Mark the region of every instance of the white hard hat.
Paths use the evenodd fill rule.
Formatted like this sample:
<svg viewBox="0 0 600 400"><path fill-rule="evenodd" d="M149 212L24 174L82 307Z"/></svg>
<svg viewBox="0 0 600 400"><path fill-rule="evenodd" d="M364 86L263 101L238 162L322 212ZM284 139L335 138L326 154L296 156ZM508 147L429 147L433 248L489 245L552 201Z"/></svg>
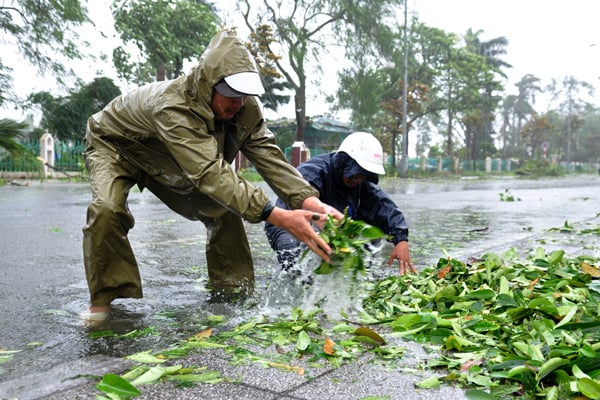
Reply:
<svg viewBox="0 0 600 400"><path fill-rule="evenodd" d="M365 132L354 132L346 137L341 144L337 152L345 152L353 159L364 169L369 172L380 175L384 175L385 173L383 162L383 152L381 144L373 134Z"/></svg>

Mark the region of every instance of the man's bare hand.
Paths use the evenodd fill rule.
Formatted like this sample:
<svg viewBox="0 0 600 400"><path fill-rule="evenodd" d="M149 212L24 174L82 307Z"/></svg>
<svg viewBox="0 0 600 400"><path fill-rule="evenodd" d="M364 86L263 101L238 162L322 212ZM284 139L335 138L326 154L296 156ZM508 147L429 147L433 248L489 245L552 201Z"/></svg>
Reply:
<svg viewBox="0 0 600 400"><path fill-rule="evenodd" d="M319 221L325 221L326 215L306 210L288 210L277 207L275 207L267 219L269 223L282 228L307 245L314 253L327 262L330 262L329 254L331 254L331 247L317 234L310 222L319 223Z"/></svg>
<svg viewBox="0 0 600 400"><path fill-rule="evenodd" d="M302 209L311 211L322 214L330 215L338 221L342 220L344 216L340 211L329 205L320 201L317 197L312 196L305 199L302 204Z"/></svg>
<svg viewBox="0 0 600 400"><path fill-rule="evenodd" d="M399 271L400 275L404 275L410 273L410 272L415 273L417 272L415 267L412 261L410 256L408 242L402 241L397 243L391 253L388 262L388 266L391 266L395 260L398 260L399 267Z"/></svg>

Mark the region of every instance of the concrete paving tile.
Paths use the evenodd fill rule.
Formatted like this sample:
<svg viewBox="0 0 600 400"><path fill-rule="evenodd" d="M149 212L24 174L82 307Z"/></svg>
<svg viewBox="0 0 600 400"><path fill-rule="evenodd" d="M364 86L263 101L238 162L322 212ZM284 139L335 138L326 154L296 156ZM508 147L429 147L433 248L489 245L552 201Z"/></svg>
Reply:
<svg viewBox="0 0 600 400"><path fill-rule="evenodd" d="M359 361L339 368L321 376L310 383L291 391L290 395L302 398L311 399L345 400L352 399L359 399L372 396L386 396L391 400L433 400L437 399L444 400L450 399L454 400L465 399L464 393L462 389L449 386L443 386L438 389L420 389L415 387L415 383L435 374L431 371L421 372L410 371L406 374L402 368L390 370L381 365L373 364L366 359L362 359Z"/></svg>

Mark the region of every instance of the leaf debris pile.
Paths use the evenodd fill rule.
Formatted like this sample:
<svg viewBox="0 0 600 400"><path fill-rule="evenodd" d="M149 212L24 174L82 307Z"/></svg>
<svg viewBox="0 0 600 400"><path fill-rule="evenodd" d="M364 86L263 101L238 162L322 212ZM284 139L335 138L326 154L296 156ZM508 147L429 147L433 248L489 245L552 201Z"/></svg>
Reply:
<svg viewBox="0 0 600 400"><path fill-rule="evenodd" d="M506 398L512 396L521 396L525 398L568 399L580 393L592 399L600 398L600 317L600 282L592 279L599 277L598 259L584 256L566 260L563 249L547 254L539 247L527 260L520 260L513 248L502 257L495 254L487 254L481 259L468 264L449 258L441 258L436 267L423 270L418 275L387 278L377 283L364 305L372 322L391 329L390 337L401 337L423 343L440 352L442 356L427 363L430 368L446 368L449 372L442 380L461 384L467 387L481 387L470 392L473 398ZM490 397L478 397L484 388L489 388Z"/></svg>

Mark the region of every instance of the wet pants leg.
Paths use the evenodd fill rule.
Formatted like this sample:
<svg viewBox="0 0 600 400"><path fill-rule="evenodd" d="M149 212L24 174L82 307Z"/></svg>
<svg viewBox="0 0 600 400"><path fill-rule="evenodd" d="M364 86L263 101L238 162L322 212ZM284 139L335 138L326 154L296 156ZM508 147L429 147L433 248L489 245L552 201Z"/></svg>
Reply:
<svg viewBox="0 0 600 400"><path fill-rule="evenodd" d="M205 220L207 231L206 253L209 279L209 285L215 288L223 287L227 288L240 286L244 288L251 289L254 283L254 271L252 257L246 233L241 218L230 212L217 219Z"/></svg>
<svg viewBox="0 0 600 400"><path fill-rule="evenodd" d="M109 305L115 298L141 298L143 294L139 270L132 249L127 237L128 232L134 225L134 219L127 205L127 199L130 188L136 183L130 171L108 151L88 150L86 154L86 165L90 173L92 196L92 200L87 209L87 220L83 230L83 250L85 269L92 306Z"/></svg>
<svg viewBox="0 0 600 400"><path fill-rule="evenodd" d="M291 269L296 263L301 251L300 242L292 235L285 230L277 226L271 224L267 222L264 229L268 240L272 248L276 253L277 259L282 269L287 271Z"/></svg>
<svg viewBox="0 0 600 400"><path fill-rule="evenodd" d="M228 287L251 286L254 281L254 271L252 257L242 220L206 196L194 190L185 194L158 183L130 164L122 160L112 151L98 144L98 148L85 151L86 165L90 173L93 200L88 207L87 222L83 229L83 247L85 268L92 306L109 305L115 298L139 298L143 297L141 279L137 263L127 236L129 231L134 225L134 218L127 205L127 199L130 188L140 180L160 199L174 211L191 220L201 220L207 228L207 239L206 250L209 284L216 287Z"/></svg>
<svg viewBox="0 0 600 400"><path fill-rule="evenodd" d="M147 187L163 202L175 212L191 220L200 220L205 224L207 231L206 253L209 285L216 288L246 287L251 288L254 282L254 271L252 255L242 219L229 211L208 197L196 191L186 194L182 194L167 187L149 181Z"/></svg>

